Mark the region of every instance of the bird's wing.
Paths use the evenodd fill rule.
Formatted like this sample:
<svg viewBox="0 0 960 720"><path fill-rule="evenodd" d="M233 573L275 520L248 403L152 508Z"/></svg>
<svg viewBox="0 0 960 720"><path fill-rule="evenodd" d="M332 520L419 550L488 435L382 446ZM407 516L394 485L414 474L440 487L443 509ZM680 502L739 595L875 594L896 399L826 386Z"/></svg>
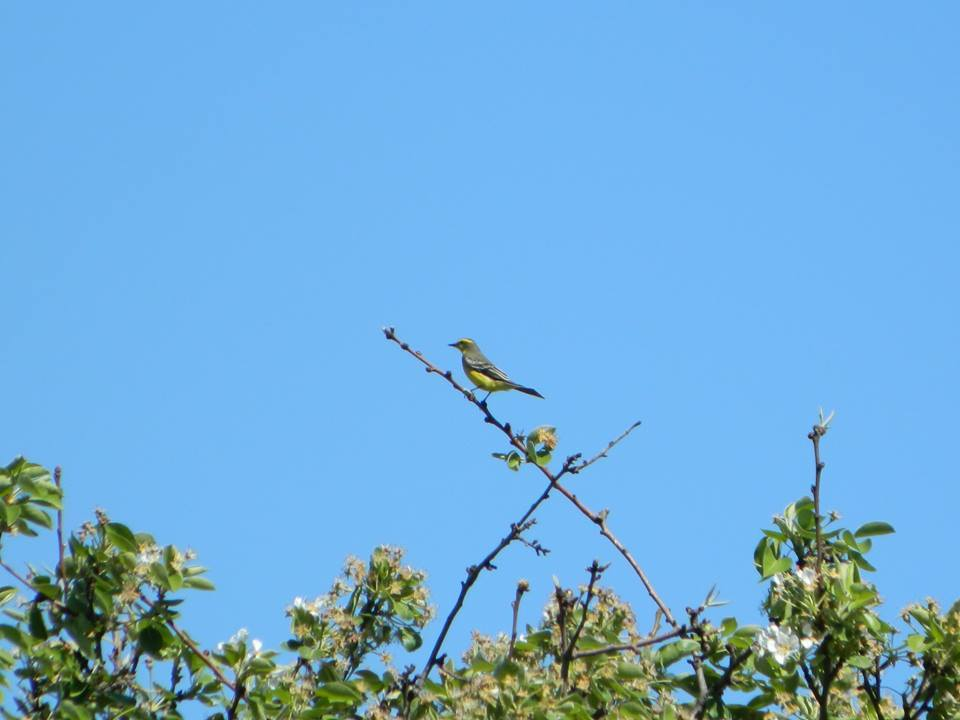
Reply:
<svg viewBox="0 0 960 720"><path fill-rule="evenodd" d="M485 358L481 359L465 357L466 364L473 370L481 373L493 379L512 384L513 382L503 371L498 368L491 362Z"/></svg>

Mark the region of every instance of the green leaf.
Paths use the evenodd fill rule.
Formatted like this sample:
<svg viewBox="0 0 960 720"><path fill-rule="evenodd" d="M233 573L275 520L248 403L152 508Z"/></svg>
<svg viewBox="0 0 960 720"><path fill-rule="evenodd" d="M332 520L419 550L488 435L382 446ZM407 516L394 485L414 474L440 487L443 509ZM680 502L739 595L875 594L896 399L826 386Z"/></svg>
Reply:
<svg viewBox="0 0 960 720"><path fill-rule="evenodd" d="M91 637L91 624L85 617L79 616L73 616L64 621L64 629L76 643L81 653L90 658L95 657L95 651Z"/></svg>
<svg viewBox="0 0 960 720"><path fill-rule="evenodd" d="M336 703L359 704L365 697L349 683L341 681L334 681L325 684L315 690L315 694L319 697L324 698L332 702Z"/></svg>
<svg viewBox="0 0 960 720"><path fill-rule="evenodd" d="M5 604L15 597L17 593L17 589L12 586L4 586L0 588L0 605Z"/></svg>
<svg viewBox="0 0 960 720"><path fill-rule="evenodd" d="M400 641L405 650L409 652L417 650L422 644L422 639L420 634L407 627L400 627Z"/></svg>
<svg viewBox="0 0 960 720"><path fill-rule="evenodd" d="M856 530L855 535L858 538L890 534L895 532L893 526L885 522L876 521L866 523Z"/></svg>
<svg viewBox="0 0 960 720"><path fill-rule="evenodd" d="M22 505L17 503L11 504L4 502L0 502L0 519L9 527L20 518Z"/></svg>
<svg viewBox="0 0 960 720"><path fill-rule="evenodd" d="M860 569L872 572L877 569L871 564L859 553L851 552L850 554L850 558Z"/></svg>
<svg viewBox="0 0 960 720"><path fill-rule="evenodd" d="M185 587L200 590L211 591L215 589L215 585L208 579L200 577L189 577L184 580L183 585Z"/></svg>
<svg viewBox="0 0 960 720"><path fill-rule="evenodd" d="M647 677L648 673L641 665L627 662L618 662L616 669L617 678L624 680L638 679Z"/></svg>
<svg viewBox="0 0 960 720"><path fill-rule="evenodd" d="M535 461L538 466L543 467L547 466L550 462L552 458L552 452L545 450L539 450L535 455Z"/></svg>
<svg viewBox="0 0 960 720"><path fill-rule="evenodd" d="M852 599L850 606L851 610L873 604L877 596L876 590L868 586L859 586L851 589Z"/></svg>
<svg viewBox="0 0 960 720"><path fill-rule="evenodd" d="M812 507L797 507L797 524L800 528L813 531L815 528L815 515Z"/></svg>
<svg viewBox="0 0 960 720"><path fill-rule="evenodd" d="M665 668L684 657L693 653L699 646L699 641L690 638L686 638L669 643L660 647L655 654L655 660L661 667Z"/></svg>
<svg viewBox="0 0 960 720"><path fill-rule="evenodd" d="M165 567L159 563L153 563L150 568L149 576L154 584L158 587L167 591L171 590L170 578Z"/></svg>
<svg viewBox="0 0 960 720"><path fill-rule="evenodd" d="M524 672L523 667L518 663L511 660L504 660L496 665L492 673L495 678L500 679L507 677L512 677L523 678Z"/></svg>
<svg viewBox="0 0 960 720"><path fill-rule="evenodd" d="M11 625L0 624L0 637L10 642L23 650L28 650L31 644L30 638L16 627Z"/></svg>
<svg viewBox="0 0 960 720"><path fill-rule="evenodd" d="M357 674L359 682L364 689L371 692L378 692L383 689L386 685L376 673L366 669L357 670Z"/></svg>
<svg viewBox="0 0 960 720"><path fill-rule="evenodd" d="M65 699L60 703L57 716L65 720L93 720L94 716L90 710L82 706Z"/></svg>
<svg viewBox="0 0 960 720"><path fill-rule="evenodd" d="M164 646L164 639L163 635L157 628L152 625L147 625L140 630L139 637L139 643L144 652L158 657Z"/></svg>
<svg viewBox="0 0 960 720"><path fill-rule="evenodd" d="M645 719L650 717L648 710L643 704L633 700L622 703L619 708L620 713L624 716L630 718L640 718Z"/></svg>
<svg viewBox="0 0 960 720"><path fill-rule="evenodd" d="M671 705L665 705L661 712L661 716L660 720L676 720L676 709Z"/></svg>
<svg viewBox="0 0 960 720"><path fill-rule="evenodd" d="M912 634L907 637L906 644L907 648L911 651L919 654L924 652L929 646L925 636L918 634Z"/></svg>
<svg viewBox="0 0 960 720"><path fill-rule="evenodd" d="M776 558L769 544L765 550L763 555L762 574L762 579L766 579L790 569L792 565L791 559L787 557L780 558Z"/></svg>
<svg viewBox="0 0 960 720"><path fill-rule="evenodd" d="M44 620L42 611L37 604L33 604L29 612L28 625L30 633L33 637L42 641L47 639L48 635Z"/></svg>
<svg viewBox="0 0 960 720"><path fill-rule="evenodd" d="M492 671L494 667L494 664L480 657L476 657L471 660L469 667L470 674L475 675L488 673Z"/></svg>
<svg viewBox="0 0 960 720"><path fill-rule="evenodd" d="M20 514L23 519L34 524L42 526L48 529L52 527L52 520L46 512L30 502L20 504Z"/></svg>
<svg viewBox="0 0 960 720"><path fill-rule="evenodd" d="M32 586L38 593L51 600L58 600L60 596L60 588L51 582L49 578L39 576L34 578L31 584Z"/></svg>
<svg viewBox="0 0 960 720"><path fill-rule="evenodd" d="M136 553L139 549L135 537L128 527L122 524L112 522L105 525L105 532L107 540L121 551Z"/></svg>
<svg viewBox="0 0 960 720"><path fill-rule="evenodd" d="M847 664L860 669L871 669L874 665L874 661L870 657L862 655L855 655L847 659Z"/></svg>
<svg viewBox="0 0 960 720"><path fill-rule="evenodd" d="M544 648L548 643L552 634L548 631L529 632L524 639L517 641L514 647L517 652L527 652L538 649ZM581 641L578 647L582 649L587 649Z"/></svg>
<svg viewBox="0 0 960 720"><path fill-rule="evenodd" d="M275 663L271 659L264 657L258 656L251 659L247 664L247 668L257 675L265 675L272 671L275 667Z"/></svg>
<svg viewBox="0 0 960 720"><path fill-rule="evenodd" d="M760 626L756 625L747 625L739 628L733 632L729 639L730 644L739 649L744 649L752 645L755 637L761 630Z"/></svg>

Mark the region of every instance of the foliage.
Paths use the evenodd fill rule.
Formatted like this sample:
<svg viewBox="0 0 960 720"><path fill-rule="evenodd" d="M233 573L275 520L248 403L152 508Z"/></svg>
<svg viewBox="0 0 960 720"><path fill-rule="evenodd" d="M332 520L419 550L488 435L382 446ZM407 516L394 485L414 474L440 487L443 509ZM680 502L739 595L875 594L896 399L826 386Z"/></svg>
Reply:
<svg viewBox="0 0 960 720"><path fill-rule="evenodd" d="M3 716L76 720L198 717L223 718L429 718L546 720L608 718L791 718L946 719L960 717L960 604L944 612L932 601L907 607L898 622L880 617L881 598L870 578L873 538L894 532L885 522L871 522L852 530L819 513L820 443L829 422L822 419L811 434L818 460L814 496L792 502L761 535L752 561L766 588L762 626L741 624L735 617L713 617L719 604L713 592L680 623L658 609L647 632L641 630L632 608L601 584L604 567L595 562L583 587L556 587L538 623L490 638L478 634L460 659L440 654L418 674L413 665L394 666L393 652L416 652L432 615L422 572L405 567L400 549L379 546L366 562L351 557L329 591L311 600L296 598L286 610L292 635L278 650L269 650L242 630L210 651L203 651L177 623L187 591L214 589L191 552L157 544L151 535L135 532L102 513L64 539L59 476L19 457L0 471L0 540L56 531L60 550L50 572L17 569L0 559L13 584L0 588L5 620L0 626L0 680L5 690ZM557 445L555 428L543 427L519 438L513 449L495 455L511 469L546 469ZM901 692L889 692L890 670L905 667L909 676ZM514 526L492 555L516 539L538 548L521 537L533 521ZM520 581L514 606L515 613L528 585ZM489 559L469 576L492 568ZM606 534L605 514L594 520Z"/></svg>

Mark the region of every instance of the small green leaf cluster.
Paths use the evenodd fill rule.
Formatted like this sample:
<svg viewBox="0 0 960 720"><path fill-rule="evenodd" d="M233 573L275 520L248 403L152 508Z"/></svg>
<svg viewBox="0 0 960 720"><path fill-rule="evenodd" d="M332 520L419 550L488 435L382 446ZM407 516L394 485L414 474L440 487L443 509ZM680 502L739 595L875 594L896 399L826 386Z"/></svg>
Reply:
<svg viewBox="0 0 960 720"><path fill-rule="evenodd" d="M61 491L51 479L50 472L39 465L27 462L24 458L18 457L4 468L0 468L0 536L8 536L21 535L33 537L37 535L37 528L48 529L52 527L52 520L49 513L50 509L61 509Z"/></svg>
<svg viewBox="0 0 960 720"><path fill-rule="evenodd" d="M517 471L523 463L530 463L542 467L546 467L552 459L554 450L557 445L556 427L540 426L526 435L521 434L517 435L518 440L525 450L523 454L514 449L506 453L491 453L494 458L504 461L510 470Z"/></svg>

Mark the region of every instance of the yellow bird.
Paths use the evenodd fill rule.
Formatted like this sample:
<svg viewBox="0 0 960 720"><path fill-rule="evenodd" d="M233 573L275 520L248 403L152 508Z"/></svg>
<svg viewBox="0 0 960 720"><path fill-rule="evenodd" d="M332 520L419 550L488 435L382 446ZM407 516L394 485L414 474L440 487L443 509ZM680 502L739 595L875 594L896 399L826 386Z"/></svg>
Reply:
<svg viewBox="0 0 960 720"><path fill-rule="evenodd" d="M487 396L480 402L485 402L492 392L511 390L517 390L526 394L542 398L544 397L535 389L523 386L514 382L501 370L494 365L482 352L475 342L469 338L463 338L449 345L462 352L462 364L464 372L472 383L479 389L487 391Z"/></svg>

